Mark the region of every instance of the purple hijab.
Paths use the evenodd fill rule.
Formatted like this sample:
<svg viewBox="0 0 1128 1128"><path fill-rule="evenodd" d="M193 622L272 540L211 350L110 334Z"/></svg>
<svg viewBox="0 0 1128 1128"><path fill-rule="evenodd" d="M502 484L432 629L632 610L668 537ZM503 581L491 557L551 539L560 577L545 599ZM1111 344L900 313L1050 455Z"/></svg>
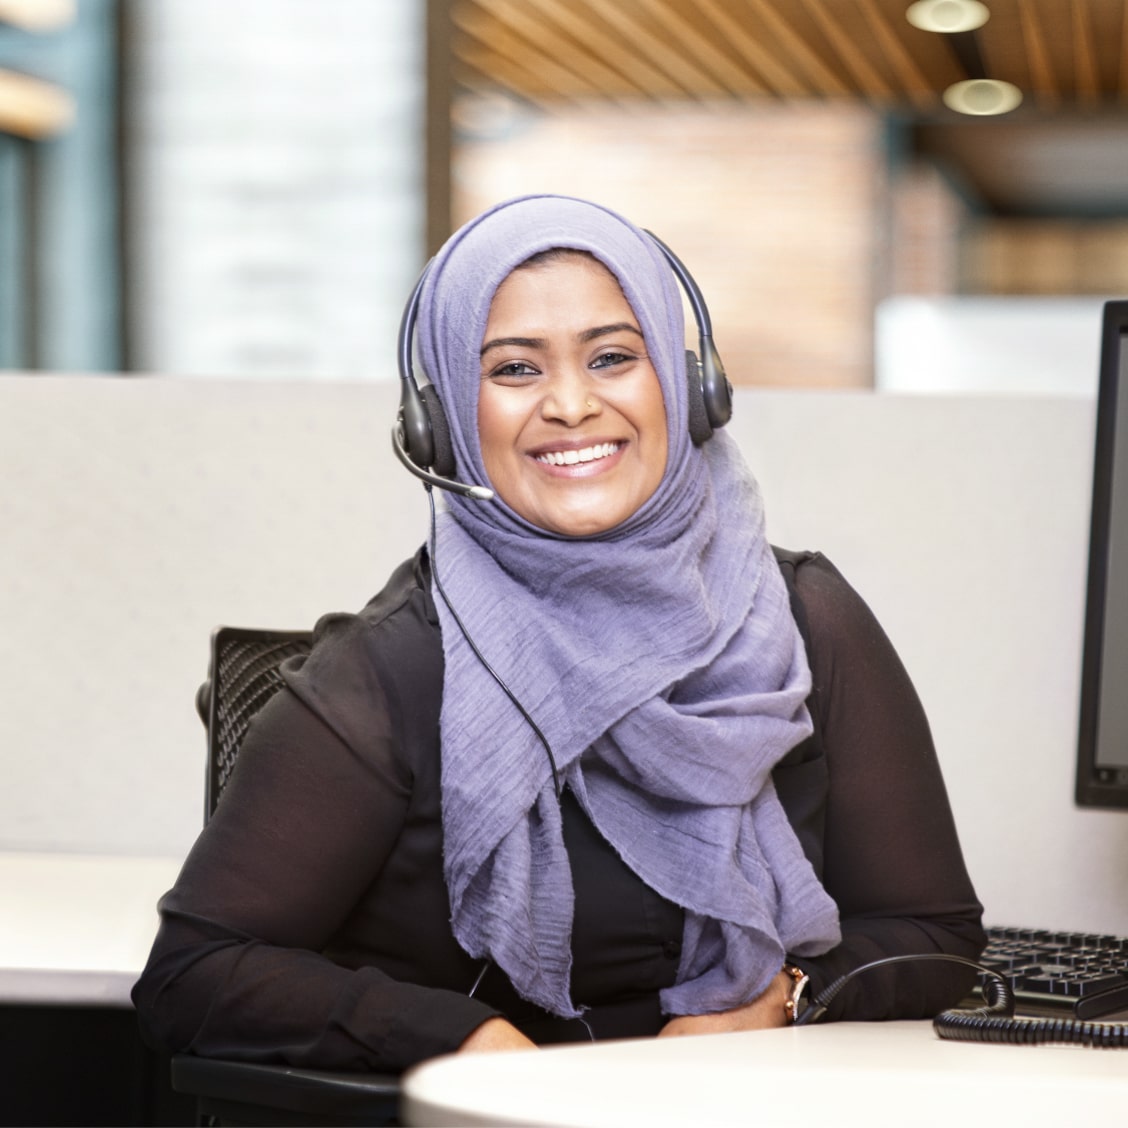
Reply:
<svg viewBox="0 0 1128 1128"><path fill-rule="evenodd" d="M523 520L499 498L487 503L451 495L437 522L434 567L471 638L547 737L562 777L599 831L646 884L685 909L685 934L676 983L661 994L665 1014L701 1014L739 1006L762 993L788 953L822 953L839 941L837 911L806 859L776 796L770 774L773 765L811 731L805 704L811 677L781 575L766 540L760 494L732 440L720 432L698 450L688 436L682 302L676 281L652 240L625 219L593 203L555 196L533 196L501 203L460 229L437 254L422 292L417 337L423 367L445 405L460 479L488 484L477 434L479 355L493 293L512 269L539 251L559 247L589 251L615 275L639 322L665 398L669 452L665 476L653 496L619 527L588 538L559 538ZM560 1016L580 1013L570 996L573 886L548 756L530 727L472 651L441 595L436 593L445 657L441 731L445 866L455 936L469 954L497 962L523 997Z"/></svg>

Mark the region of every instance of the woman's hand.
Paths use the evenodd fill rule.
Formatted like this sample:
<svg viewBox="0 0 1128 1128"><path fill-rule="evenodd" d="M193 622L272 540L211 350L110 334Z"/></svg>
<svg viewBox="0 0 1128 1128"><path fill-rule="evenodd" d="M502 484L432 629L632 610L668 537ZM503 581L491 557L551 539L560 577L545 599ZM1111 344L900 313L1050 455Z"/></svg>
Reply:
<svg viewBox="0 0 1128 1128"><path fill-rule="evenodd" d="M785 1004L790 992L792 981L789 975L781 970L773 979L766 990L751 1002L732 1010L717 1013L674 1017L663 1027L658 1036L683 1036L741 1031L787 1026Z"/></svg>
<svg viewBox="0 0 1128 1128"><path fill-rule="evenodd" d="M530 1049L536 1049L536 1044L503 1018L491 1018L471 1033L459 1048L458 1053L489 1052Z"/></svg>

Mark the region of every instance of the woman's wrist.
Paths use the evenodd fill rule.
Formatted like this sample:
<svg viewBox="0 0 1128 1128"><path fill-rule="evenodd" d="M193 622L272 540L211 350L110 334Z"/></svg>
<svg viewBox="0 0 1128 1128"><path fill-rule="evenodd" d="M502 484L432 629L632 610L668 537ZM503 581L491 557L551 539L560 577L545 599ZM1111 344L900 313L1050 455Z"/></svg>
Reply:
<svg viewBox="0 0 1128 1128"><path fill-rule="evenodd" d="M534 1043L504 1018L492 1017L474 1030L463 1042L458 1052L488 1052L537 1048Z"/></svg>

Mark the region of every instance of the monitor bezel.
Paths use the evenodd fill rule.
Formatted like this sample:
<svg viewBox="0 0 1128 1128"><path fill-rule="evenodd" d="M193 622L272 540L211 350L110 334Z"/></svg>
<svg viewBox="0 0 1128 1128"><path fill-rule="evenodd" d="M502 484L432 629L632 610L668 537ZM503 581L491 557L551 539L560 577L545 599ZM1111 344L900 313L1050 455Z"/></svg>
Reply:
<svg viewBox="0 0 1128 1128"><path fill-rule="evenodd" d="M1109 576L1109 550L1112 513L1114 461L1118 442L1128 445L1128 434L1118 435L1116 426L1119 398L1128 391L1120 387L1121 349L1128 346L1128 300L1107 301L1103 306L1099 382L1097 401L1088 569L1084 628L1078 745L1076 761L1075 800L1080 807L1128 809L1128 778L1104 779L1098 766L1098 746L1102 668ZM1120 503L1128 506L1128 496L1120 499Z"/></svg>

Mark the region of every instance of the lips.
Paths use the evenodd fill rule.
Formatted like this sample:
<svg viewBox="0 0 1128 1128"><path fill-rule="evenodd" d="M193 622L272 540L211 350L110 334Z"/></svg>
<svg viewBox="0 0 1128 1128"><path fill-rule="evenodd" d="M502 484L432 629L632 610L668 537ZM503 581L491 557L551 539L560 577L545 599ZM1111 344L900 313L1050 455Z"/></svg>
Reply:
<svg viewBox="0 0 1128 1128"><path fill-rule="evenodd" d="M535 455L535 460L546 465L557 466L571 466L596 462L614 455L621 449L622 444L618 442L603 442L589 446L573 449L543 451Z"/></svg>

